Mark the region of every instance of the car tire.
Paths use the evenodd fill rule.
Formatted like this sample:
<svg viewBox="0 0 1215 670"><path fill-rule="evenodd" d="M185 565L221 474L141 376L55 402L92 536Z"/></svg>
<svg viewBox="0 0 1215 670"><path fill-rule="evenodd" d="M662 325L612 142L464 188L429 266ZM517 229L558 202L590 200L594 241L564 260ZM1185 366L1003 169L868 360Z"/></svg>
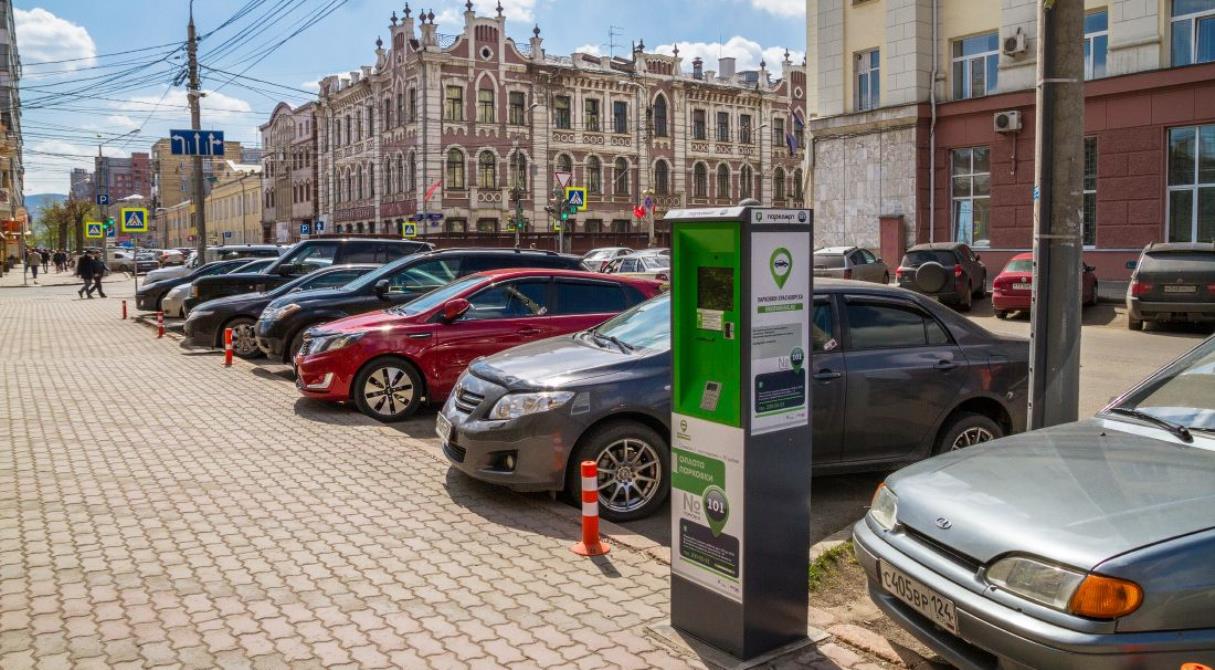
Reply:
<svg viewBox="0 0 1215 670"><path fill-rule="evenodd" d="M657 432L645 424L635 421L618 421L597 426L580 439L567 464L566 481L566 494L575 502L580 500L581 484L580 464L584 461L595 461L599 466L600 488L599 515L608 521L623 522L650 516L663 505L669 494L670 448L665 439ZM611 467L623 459L628 467ZM625 498L620 499L622 490Z"/></svg>
<svg viewBox="0 0 1215 670"><path fill-rule="evenodd" d="M986 296L985 279L979 281L978 285L974 289L972 292L972 298L982 299Z"/></svg>
<svg viewBox="0 0 1215 670"><path fill-rule="evenodd" d="M970 412L961 412L953 416L941 433L934 450L934 454L941 454L959 450L971 446L1002 437L1004 432L1000 425L986 415Z"/></svg>
<svg viewBox="0 0 1215 670"><path fill-rule="evenodd" d="M359 410L368 416L382 422L389 423L405 420L415 413L422 402L423 392L423 383L421 375L412 363L401 357L390 356L377 359L365 366L356 376L351 391L355 403Z"/></svg>
<svg viewBox="0 0 1215 670"><path fill-rule="evenodd" d="M307 327L301 329L293 335L286 349L283 353L285 357L285 361L294 366L294 360L296 355L302 346L304 337L304 333L307 329Z"/></svg>
<svg viewBox="0 0 1215 670"><path fill-rule="evenodd" d="M1128 317L1128 329L1134 331L1144 331L1144 322L1141 320L1139 320Z"/></svg>
<svg viewBox="0 0 1215 670"><path fill-rule="evenodd" d="M884 274L882 282L883 285L889 285L890 283L890 275L888 272Z"/></svg>
<svg viewBox="0 0 1215 670"><path fill-rule="evenodd" d="M1084 302L1086 306L1096 306L1099 301L1098 289L1099 291L1099 282L1094 282L1092 293L1088 301Z"/></svg>
<svg viewBox="0 0 1215 670"><path fill-rule="evenodd" d="M219 332L222 340L224 329L231 328L233 332L233 353L240 358L248 360L257 358L263 354L256 344L255 321L249 317L237 317L225 323Z"/></svg>
<svg viewBox="0 0 1215 670"><path fill-rule="evenodd" d="M971 312L973 301L973 292L967 291L959 301L957 307L957 311L962 312Z"/></svg>
<svg viewBox="0 0 1215 670"><path fill-rule="evenodd" d="M1008 318L1008 312L1003 310L995 310L994 314L997 319L1004 320Z"/></svg>

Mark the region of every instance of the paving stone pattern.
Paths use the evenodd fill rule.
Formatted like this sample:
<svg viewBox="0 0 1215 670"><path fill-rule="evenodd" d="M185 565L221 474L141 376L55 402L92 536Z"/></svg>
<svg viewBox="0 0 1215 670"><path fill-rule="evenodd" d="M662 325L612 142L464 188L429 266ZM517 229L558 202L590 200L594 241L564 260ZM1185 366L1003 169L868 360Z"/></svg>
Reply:
<svg viewBox="0 0 1215 670"><path fill-rule="evenodd" d="M604 561L581 559L567 550L579 531L567 518L530 499L473 482L451 470L422 438L429 436L433 418L387 428L346 409L301 400L289 381L242 362L226 370L217 355L189 353L141 324L120 320L117 296L130 295L130 284L111 283L109 300L78 300L70 286L0 289L0 555L0 668L501 668L700 668L700 660L655 638L646 627L668 620L668 568L647 555L618 546ZM781 662L781 667L884 667L830 641Z"/></svg>

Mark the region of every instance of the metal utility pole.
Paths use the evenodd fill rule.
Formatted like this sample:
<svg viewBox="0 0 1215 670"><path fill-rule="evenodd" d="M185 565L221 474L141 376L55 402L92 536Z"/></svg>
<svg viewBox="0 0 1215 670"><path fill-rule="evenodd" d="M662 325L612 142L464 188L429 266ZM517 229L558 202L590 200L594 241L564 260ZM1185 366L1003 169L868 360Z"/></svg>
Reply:
<svg viewBox="0 0 1215 670"><path fill-rule="evenodd" d="M192 10L193 0L191 0L189 17L187 53L188 57L188 98L191 116L191 128L195 131L201 131L200 106L201 91L198 71L197 48L197 39ZM197 251L200 261L205 263L207 259L205 253L207 245L205 193L202 156L197 154L192 157L193 185L193 203L196 211Z"/></svg>
<svg viewBox="0 0 1215 670"><path fill-rule="evenodd" d="M1037 80L1035 133L1036 149L1034 272L1030 359L1030 391L1029 428L1034 429L1074 421L1078 417L1081 322L1081 298L1084 81L1083 35L1084 5L1075 1L1040 0L1038 10Z"/></svg>

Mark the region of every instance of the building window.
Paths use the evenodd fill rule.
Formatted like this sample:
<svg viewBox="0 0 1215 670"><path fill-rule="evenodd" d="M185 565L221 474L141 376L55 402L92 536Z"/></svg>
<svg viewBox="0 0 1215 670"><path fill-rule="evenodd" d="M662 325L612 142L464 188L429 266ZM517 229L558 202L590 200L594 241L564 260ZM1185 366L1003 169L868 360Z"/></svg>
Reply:
<svg viewBox="0 0 1215 670"><path fill-rule="evenodd" d="M731 193L730 178L730 171L727 165L723 163L718 166L716 177L716 197L720 199L728 199Z"/></svg>
<svg viewBox="0 0 1215 670"><path fill-rule="evenodd" d="M803 183L804 174L802 170L799 168L794 171L793 180L794 178L793 187L793 198L799 201L803 200Z"/></svg>
<svg viewBox="0 0 1215 670"><path fill-rule="evenodd" d="M1178 66L1215 61L1215 0L1173 0L1172 7L1171 34L1171 60L1173 66Z"/></svg>
<svg viewBox="0 0 1215 670"><path fill-rule="evenodd" d="M602 232L603 223L602 219L590 219L586 221L584 228L584 232L591 233L598 233Z"/></svg>
<svg viewBox="0 0 1215 670"><path fill-rule="evenodd" d="M408 188L410 193L416 197L417 185L417 163L416 154L412 153L410 154L409 163Z"/></svg>
<svg viewBox="0 0 1215 670"><path fill-rule="evenodd" d="M952 150L952 168L951 191L955 240L976 247L986 247L990 245L989 217L990 201L990 147L976 147Z"/></svg>
<svg viewBox="0 0 1215 670"><path fill-rule="evenodd" d="M783 168L775 168L773 175L773 198L777 201L783 201L785 198L786 187L785 180L786 174Z"/></svg>
<svg viewBox="0 0 1215 670"><path fill-rule="evenodd" d="M467 233L467 219L456 218L454 219L446 219L444 223L445 232L463 234Z"/></svg>
<svg viewBox="0 0 1215 670"><path fill-rule="evenodd" d="M494 123L495 119L494 97L494 93L492 89L478 89L478 122L483 123Z"/></svg>
<svg viewBox="0 0 1215 670"><path fill-rule="evenodd" d="M446 163L446 187L451 190L462 190L466 188L465 175L465 163L463 151L453 148L448 151Z"/></svg>
<svg viewBox="0 0 1215 670"><path fill-rule="evenodd" d="M1083 203L1083 217L1082 222L1083 246L1091 247L1096 245L1097 178L1098 149L1096 137L1086 137L1084 141Z"/></svg>
<svg viewBox="0 0 1215 670"><path fill-rule="evenodd" d="M491 151L485 150L480 153L478 159L478 187L485 189L493 189L497 187L496 174L496 157Z"/></svg>
<svg viewBox="0 0 1215 670"><path fill-rule="evenodd" d="M625 233L629 232L631 225L631 221L624 219L614 219L611 223L611 232L616 233Z"/></svg>
<svg viewBox="0 0 1215 670"><path fill-rule="evenodd" d="M364 171L362 166L359 166L357 173L357 194L356 198L360 200L364 198Z"/></svg>
<svg viewBox="0 0 1215 670"><path fill-rule="evenodd" d="M391 97L385 97L383 104L383 112L381 121L382 131L386 131L390 128L391 114Z"/></svg>
<svg viewBox="0 0 1215 670"><path fill-rule="evenodd" d="M875 109L880 106L880 50L874 49L856 54L854 62L856 98L856 110L862 111Z"/></svg>
<svg viewBox="0 0 1215 670"><path fill-rule="evenodd" d="M397 126L402 125L406 122L404 102L404 95L398 92L396 95L396 116Z"/></svg>
<svg viewBox="0 0 1215 670"><path fill-rule="evenodd" d="M656 194L664 196L669 194L671 189L670 184L670 172L668 164L665 160L660 159L655 163L654 172L654 189Z"/></svg>
<svg viewBox="0 0 1215 670"><path fill-rule="evenodd" d="M785 117L775 117L773 120L772 130L773 140L773 146L775 147L788 144L785 132Z"/></svg>
<svg viewBox="0 0 1215 670"><path fill-rule="evenodd" d="M368 189L368 197L374 198L376 193L375 172L374 165L368 164L368 171L367 183Z"/></svg>
<svg viewBox="0 0 1215 670"><path fill-rule="evenodd" d="M512 187L517 189L526 190L527 186L527 159L521 150L516 150L512 155L511 161L512 177Z"/></svg>
<svg viewBox="0 0 1215 670"><path fill-rule="evenodd" d="M615 101L613 104L613 131L618 134L626 134L628 131L628 103L623 101Z"/></svg>
<svg viewBox="0 0 1215 670"><path fill-rule="evenodd" d="M561 172L572 173L573 170L572 165L572 160L570 156L565 154L558 155L556 163L557 167L557 171Z"/></svg>
<svg viewBox="0 0 1215 670"><path fill-rule="evenodd" d="M666 98L660 94L655 100L652 111L654 135L658 137L668 137L668 112Z"/></svg>
<svg viewBox="0 0 1215 670"><path fill-rule="evenodd" d="M1169 129L1168 185L1168 242L1202 242L1207 243L1215 241L1215 124L1175 128Z"/></svg>
<svg viewBox="0 0 1215 670"><path fill-rule="evenodd" d="M591 98L584 100L584 130L597 132L601 130L600 122L600 99Z"/></svg>
<svg viewBox="0 0 1215 670"><path fill-rule="evenodd" d="M406 180L403 157L401 154L397 154L396 161L397 193L403 194L406 193L407 184Z"/></svg>
<svg viewBox="0 0 1215 670"><path fill-rule="evenodd" d="M617 195L622 195L626 196L630 194L629 166L626 158L617 158L614 163L614 174L613 178L614 184L614 193Z"/></svg>
<svg viewBox="0 0 1215 670"><path fill-rule="evenodd" d="M585 177L588 193L597 195L602 193L602 165L600 159L594 156L590 156L586 159L585 168Z"/></svg>
<svg viewBox="0 0 1215 670"><path fill-rule="evenodd" d="M571 120L571 99L567 96L557 96L555 100L555 127L558 129L571 129L572 125Z"/></svg>
<svg viewBox="0 0 1215 670"><path fill-rule="evenodd" d="M447 86L446 90L444 116L445 120L450 121L464 121L463 88L460 86Z"/></svg>
<svg viewBox="0 0 1215 670"><path fill-rule="evenodd" d="M693 115L692 138L696 140L704 140L707 138L706 123L706 111L698 109L693 111Z"/></svg>
<svg viewBox="0 0 1215 670"><path fill-rule="evenodd" d="M744 199L753 197L753 193L752 189L753 183L753 173L750 166L745 165L740 168L739 187L739 198Z"/></svg>
<svg viewBox="0 0 1215 670"><path fill-rule="evenodd" d="M479 233L494 233L498 231L499 221L498 219L493 219L483 218L476 221L476 231Z"/></svg>
<svg viewBox="0 0 1215 670"><path fill-rule="evenodd" d="M509 105L509 122L511 125L520 126L526 125L525 115L526 101L526 95L522 92L510 92L508 97Z"/></svg>
<svg viewBox="0 0 1215 670"><path fill-rule="evenodd" d="M408 118L411 123L417 120L417 93L416 89L412 88L408 92Z"/></svg>
<svg viewBox="0 0 1215 670"><path fill-rule="evenodd" d="M999 47L999 37L997 31L954 41L952 46L953 98L960 99L978 97L993 93L997 90Z"/></svg>
<svg viewBox="0 0 1215 670"><path fill-rule="evenodd" d="M696 197L707 197L708 185L708 177L706 164L701 163L696 163L693 170L693 195Z"/></svg>
<svg viewBox="0 0 1215 670"><path fill-rule="evenodd" d="M1106 74L1106 65L1108 49L1108 12L1104 9L1086 14L1085 23L1084 57L1085 61L1085 79L1103 78Z"/></svg>
<svg viewBox="0 0 1215 670"><path fill-rule="evenodd" d="M730 141L730 116L728 112L716 112L716 137L719 142L726 142Z"/></svg>
<svg viewBox="0 0 1215 670"><path fill-rule="evenodd" d="M752 116L749 114L741 114L739 121L739 142L743 144L752 144Z"/></svg>

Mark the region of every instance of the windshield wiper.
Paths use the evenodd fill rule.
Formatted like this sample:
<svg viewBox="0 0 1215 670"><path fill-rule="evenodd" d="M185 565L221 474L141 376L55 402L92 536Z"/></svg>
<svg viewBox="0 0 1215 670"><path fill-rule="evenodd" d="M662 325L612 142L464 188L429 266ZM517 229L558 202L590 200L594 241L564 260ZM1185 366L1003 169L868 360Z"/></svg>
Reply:
<svg viewBox="0 0 1215 670"><path fill-rule="evenodd" d="M1193 437L1190 431L1186 426L1163 419L1137 409L1118 407L1108 410L1109 412L1132 417L1152 424L1164 429L1173 434L1183 441L1189 443L1193 442Z"/></svg>
<svg viewBox="0 0 1215 670"><path fill-rule="evenodd" d="M635 348L623 342L614 336L604 335L596 330L592 330L588 331L596 341L602 339L614 345L624 353L629 353Z"/></svg>

